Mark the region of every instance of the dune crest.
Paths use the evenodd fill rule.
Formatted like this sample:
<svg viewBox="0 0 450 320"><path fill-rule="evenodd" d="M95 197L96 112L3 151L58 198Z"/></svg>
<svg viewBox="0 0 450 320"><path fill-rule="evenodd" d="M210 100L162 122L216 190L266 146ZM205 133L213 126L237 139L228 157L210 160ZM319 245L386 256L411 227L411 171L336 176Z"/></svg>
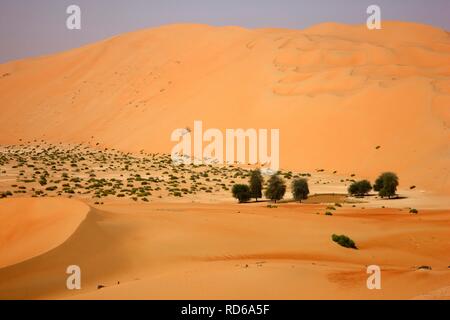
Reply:
<svg viewBox="0 0 450 320"><path fill-rule="evenodd" d="M90 208L81 202L62 198L17 198L15 199L5 199L0 202L0 248L0 268L16 264L40 255L49 251L64 243L74 232L85 218Z"/></svg>

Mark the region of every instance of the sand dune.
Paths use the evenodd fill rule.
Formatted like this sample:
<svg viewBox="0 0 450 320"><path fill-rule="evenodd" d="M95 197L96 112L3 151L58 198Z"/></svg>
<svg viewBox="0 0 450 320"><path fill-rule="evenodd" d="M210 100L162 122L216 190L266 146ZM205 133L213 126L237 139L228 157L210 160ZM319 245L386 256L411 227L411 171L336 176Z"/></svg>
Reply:
<svg viewBox="0 0 450 320"><path fill-rule="evenodd" d="M192 126L194 120L202 120L207 128L281 128L281 166L286 169L309 170L320 168L345 174L355 173L372 179L382 171L391 170L398 173L404 188L414 184L421 190L448 194L450 187L449 170L449 116L450 38L448 32L430 26L399 22L385 22L381 31L370 31L364 26L326 23L303 30L269 29L252 30L234 27L213 27L202 25L173 25L125 34L81 48L58 54L0 65L0 96L2 103L0 114L0 143L12 143L40 139L55 142L82 142L129 151L171 152L170 134L175 128Z"/></svg>
<svg viewBox="0 0 450 320"><path fill-rule="evenodd" d="M7 199L0 202L0 268L27 260L40 255L51 250L60 245L69 238L86 216L89 209L88 206L82 203L61 198L30 199L22 198L20 199Z"/></svg>
<svg viewBox="0 0 450 320"><path fill-rule="evenodd" d="M324 216L324 205L307 205L289 204L281 205L276 209L269 209L263 203L246 205L220 204L156 203L145 205L122 204L112 201L100 210L93 208L70 238L58 247L37 257L12 266L0 269L0 298L149 299L204 299L225 298L232 299L367 298L371 299L412 298L437 290L450 281L447 252L450 248L448 218L448 211L425 211L417 216L411 216L406 210L390 209L357 209L346 206L337 210L334 216ZM383 270L383 290L371 291L366 288L366 267L370 264L378 264ZM78 264L82 271L82 291L70 291L65 288L67 265ZM349 234L358 243L359 251L341 248L330 240L331 234L336 232ZM432 271L416 270L420 265L432 266Z"/></svg>
<svg viewBox="0 0 450 320"><path fill-rule="evenodd" d="M316 298L345 299L448 299L450 232L448 204L450 149L450 33L430 26L398 22L384 22L382 31L369 31L365 26L328 23L301 30L173 25L129 33L66 52L0 65L0 144L12 144L1 149L6 154L1 186L12 198L0 200L0 299L119 299L312 299ZM280 159L282 169L316 173L310 179L312 193L322 193L305 204L284 203L269 209L266 203L239 205L231 203L229 188L175 200L156 191L145 203L114 196L94 197L104 185L91 187L87 181L93 176L110 179L120 176L119 189L142 187L135 174L162 176L150 184L166 187L165 159L156 157L154 171L140 160L120 153L92 152L86 147L136 152L170 153L174 144L169 139L173 129L192 127L194 120L202 120L205 128L280 128ZM372 199L353 205L329 194L345 192L348 177L374 179L382 171L395 171L400 177L401 200ZM77 264L82 270L82 291L69 291L66 287L66 267ZM378 264L382 270L382 290L367 290L367 265ZM358 250L345 249L330 240L333 233L346 234L357 242ZM24 195L65 194L59 184L71 185L74 199L50 198L17 198ZM39 171L61 156L67 160L47 172L51 192L39 182ZM78 147L55 151L54 145L41 149L42 141ZM329 201L344 203L329 216L324 214ZM412 206L420 210L416 216L408 212ZM76 181L84 184L74 190Z"/></svg>

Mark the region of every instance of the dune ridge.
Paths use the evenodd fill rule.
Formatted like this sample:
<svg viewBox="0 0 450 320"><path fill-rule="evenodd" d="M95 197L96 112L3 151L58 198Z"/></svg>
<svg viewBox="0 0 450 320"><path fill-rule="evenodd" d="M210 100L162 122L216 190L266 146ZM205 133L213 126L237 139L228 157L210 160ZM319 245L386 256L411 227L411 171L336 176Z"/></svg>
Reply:
<svg viewBox="0 0 450 320"><path fill-rule="evenodd" d="M121 261L128 255L120 250L117 242L100 228L99 224L102 219L95 209L90 208L84 219L68 237L52 249L23 261L0 269L0 299L45 299L65 296L71 292L66 287L67 276L66 271L68 266L77 265L88 272L82 273L83 281L98 277L101 275L113 273L121 268ZM67 200L62 199L66 206L77 204L76 200ZM39 238L44 239L54 236L50 233L40 233ZM36 200L44 204L46 198ZM11 201L19 201L22 199L11 199ZM116 254L111 254L112 250Z"/></svg>
<svg viewBox="0 0 450 320"><path fill-rule="evenodd" d="M21 198L17 199L6 199L0 202L0 225L2 226L0 230L0 268L22 262L50 251L65 242L79 226L85 218L89 210L88 206L80 202L63 198L48 198L42 199Z"/></svg>

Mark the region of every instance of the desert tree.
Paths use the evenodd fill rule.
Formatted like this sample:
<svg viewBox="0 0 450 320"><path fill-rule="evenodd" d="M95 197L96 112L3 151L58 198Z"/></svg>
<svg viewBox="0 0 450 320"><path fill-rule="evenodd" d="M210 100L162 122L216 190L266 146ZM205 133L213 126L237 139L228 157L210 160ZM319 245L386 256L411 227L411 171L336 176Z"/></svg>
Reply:
<svg viewBox="0 0 450 320"><path fill-rule="evenodd" d="M396 195L397 188L399 184L399 180L397 175L395 173L391 172L385 172L380 175L375 182L374 186L374 190L378 192L380 197L386 197L390 198Z"/></svg>
<svg viewBox="0 0 450 320"><path fill-rule="evenodd" d="M307 179L301 178L297 179L295 179L292 183L291 187L292 191L293 198L297 201L301 202L303 200L307 199L309 194L309 189Z"/></svg>
<svg viewBox="0 0 450 320"><path fill-rule="evenodd" d="M351 184L348 189L349 194L354 196L363 197L367 194L372 190L372 186L370 182L367 180L363 180L359 181L356 181Z"/></svg>
<svg viewBox="0 0 450 320"><path fill-rule="evenodd" d="M243 203L248 201L252 197L249 186L244 184L235 184L232 189L232 193L234 198L238 199L239 203Z"/></svg>
<svg viewBox="0 0 450 320"><path fill-rule="evenodd" d="M251 171L249 185L250 191L253 198L257 201L259 200L257 199L262 197L262 191L263 187L264 179L259 168L255 170Z"/></svg>
<svg viewBox="0 0 450 320"><path fill-rule="evenodd" d="M266 198L267 198L275 202L279 200L283 199L284 196L286 191L286 185L283 179L277 175L275 174L276 175L272 175L268 181L268 185L265 194Z"/></svg>

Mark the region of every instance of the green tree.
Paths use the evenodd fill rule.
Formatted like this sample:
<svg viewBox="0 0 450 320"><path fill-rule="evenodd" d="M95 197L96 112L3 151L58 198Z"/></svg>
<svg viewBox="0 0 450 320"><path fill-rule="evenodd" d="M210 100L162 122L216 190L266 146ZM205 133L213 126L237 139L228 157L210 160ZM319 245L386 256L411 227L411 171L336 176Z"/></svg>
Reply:
<svg viewBox="0 0 450 320"><path fill-rule="evenodd" d="M262 191L263 187L264 179L259 169L258 169L251 171L251 174L249 184L251 194L253 198L257 201L259 200L257 199L262 197Z"/></svg>
<svg viewBox="0 0 450 320"><path fill-rule="evenodd" d="M307 179L301 178L300 179L296 179L293 181L291 186L292 190L293 197L296 201L300 201L307 199L309 194L309 189Z"/></svg>
<svg viewBox="0 0 450 320"><path fill-rule="evenodd" d="M364 196L372 190L372 186L370 182L367 180L360 180L362 181L358 181L354 182L349 186L348 191L350 195L353 195L362 197Z"/></svg>
<svg viewBox="0 0 450 320"><path fill-rule="evenodd" d="M391 172L385 172L380 175L377 179L374 185L374 190L378 192L379 192L379 196L383 197L387 197L390 198L396 195L397 188L399 184L399 180L397 175L395 173Z"/></svg>
<svg viewBox="0 0 450 320"><path fill-rule="evenodd" d="M239 204L240 203L246 202L251 199L251 194L250 189L248 185L241 184L237 184L233 186L232 191L233 197L239 200Z"/></svg>
<svg viewBox="0 0 450 320"><path fill-rule="evenodd" d="M267 198L275 202L279 200L283 199L284 196L286 191L286 185L283 179L281 178L277 175L272 175L268 181L268 185L265 194L266 198Z"/></svg>

